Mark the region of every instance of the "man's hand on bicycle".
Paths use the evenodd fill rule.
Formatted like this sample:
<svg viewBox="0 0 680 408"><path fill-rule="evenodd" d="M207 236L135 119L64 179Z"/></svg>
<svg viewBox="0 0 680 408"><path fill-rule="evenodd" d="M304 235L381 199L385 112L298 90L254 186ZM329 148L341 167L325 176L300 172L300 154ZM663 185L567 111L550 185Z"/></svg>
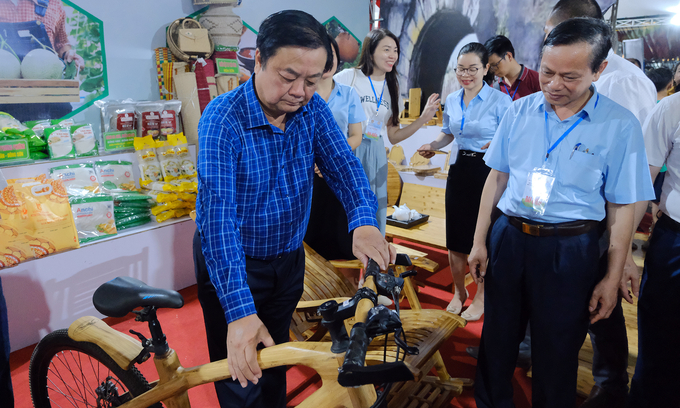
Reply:
<svg viewBox="0 0 680 408"><path fill-rule="evenodd" d="M248 385L248 381L257 384L262 375L257 359L257 345L261 342L266 347L274 346L275 344L267 329L255 313L254 314L234 321L228 324L227 343L227 349L230 372L233 380L239 381L241 386L244 388Z"/></svg>

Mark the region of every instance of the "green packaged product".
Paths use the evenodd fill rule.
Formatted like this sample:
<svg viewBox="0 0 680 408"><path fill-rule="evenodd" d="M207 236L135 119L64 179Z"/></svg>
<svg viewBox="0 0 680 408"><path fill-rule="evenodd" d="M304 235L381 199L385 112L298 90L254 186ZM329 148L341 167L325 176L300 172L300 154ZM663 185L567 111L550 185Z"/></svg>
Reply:
<svg viewBox="0 0 680 408"><path fill-rule="evenodd" d="M29 156L31 160L41 160L49 158L49 155L43 151L30 151Z"/></svg>
<svg viewBox="0 0 680 408"><path fill-rule="evenodd" d="M38 120L34 121L28 121L23 124L32 130L40 137L44 137L44 129L47 127L51 127L52 125L51 121L49 120Z"/></svg>
<svg viewBox="0 0 680 408"><path fill-rule="evenodd" d="M137 222L144 219L148 218L149 220L151 219L150 215L146 214L137 214L131 216L125 217L118 220L117 221L116 225L126 225Z"/></svg>
<svg viewBox="0 0 680 408"><path fill-rule="evenodd" d="M151 222L151 218L152 217L148 216L147 217L141 218L135 221L121 225L118 225L117 228L119 231L134 227L143 225Z"/></svg>
<svg viewBox="0 0 680 408"><path fill-rule="evenodd" d="M90 124L78 124L70 127L72 137L72 141L75 147L77 157L92 156L98 155L98 147L94 132Z"/></svg>
<svg viewBox="0 0 680 408"><path fill-rule="evenodd" d="M75 147L73 144L69 127L62 127L53 126L44 129L44 135L49 147L50 158L53 159L73 158L76 156L75 151Z"/></svg>
<svg viewBox="0 0 680 408"><path fill-rule="evenodd" d="M44 147L48 144L31 129L26 129L22 131L15 128L4 128L4 134L9 138L18 139L23 138L27 140L29 144L29 149L33 150L37 150L40 148Z"/></svg>
<svg viewBox="0 0 680 408"><path fill-rule="evenodd" d="M149 209L154 206L155 206L155 203L146 201L127 201L125 202L117 202L114 204L118 207L123 208L138 208Z"/></svg>

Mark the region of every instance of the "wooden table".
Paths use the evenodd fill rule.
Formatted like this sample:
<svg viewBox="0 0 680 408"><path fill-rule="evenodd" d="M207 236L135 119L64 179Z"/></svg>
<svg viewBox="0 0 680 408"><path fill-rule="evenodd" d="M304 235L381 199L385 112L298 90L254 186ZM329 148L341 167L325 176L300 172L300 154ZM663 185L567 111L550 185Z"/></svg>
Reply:
<svg viewBox="0 0 680 408"><path fill-rule="evenodd" d="M401 239L415 243L426 245L434 248L446 250L446 228L445 219L440 217L430 216L427 222L407 229L388 225L386 227L386 237L393 239L396 238ZM387 208L387 214L390 215L395 211L391 208Z"/></svg>

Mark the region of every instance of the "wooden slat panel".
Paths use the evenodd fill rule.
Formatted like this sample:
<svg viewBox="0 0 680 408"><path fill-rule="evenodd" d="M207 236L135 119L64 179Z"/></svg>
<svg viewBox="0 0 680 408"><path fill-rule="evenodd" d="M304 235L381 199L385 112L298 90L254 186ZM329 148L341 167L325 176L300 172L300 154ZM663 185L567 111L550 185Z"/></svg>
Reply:
<svg viewBox="0 0 680 408"><path fill-rule="evenodd" d="M80 100L79 96L75 95L76 96L42 96L22 97L18 96L10 97L0 97L0 103L43 103L66 102L79 102Z"/></svg>
<svg viewBox="0 0 680 408"><path fill-rule="evenodd" d="M406 204L409 208L414 209L421 213L445 219L445 189L420 185L409 183L404 183L400 200L400 204Z"/></svg>
<svg viewBox="0 0 680 408"><path fill-rule="evenodd" d="M79 88L66 88L62 87L56 88L0 88L0 97L8 96L15 97L20 97L24 96L28 97L33 96L51 96L74 95L79 95Z"/></svg>
<svg viewBox="0 0 680 408"><path fill-rule="evenodd" d="M40 79L0 79L0 87L74 87L79 88L79 81L75 80L62 80Z"/></svg>

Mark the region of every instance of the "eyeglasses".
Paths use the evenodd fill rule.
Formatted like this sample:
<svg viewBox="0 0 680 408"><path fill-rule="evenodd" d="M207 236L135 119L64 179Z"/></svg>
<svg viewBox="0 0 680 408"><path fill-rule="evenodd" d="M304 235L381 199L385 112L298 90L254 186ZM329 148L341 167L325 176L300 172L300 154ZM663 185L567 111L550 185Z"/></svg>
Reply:
<svg viewBox="0 0 680 408"><path fill-rule="evenodd" d="M479 70L479 68L478 67L474 67L466 68L457 67L456 69L455 67L455 71L458 76L463 76L466 74L472 76L476 75Z"/></svg>
<svg viewBox="0 0 680 408"><path fill-rule="evenodd" d="M490 64L490 68L494 70L497 69L500 64L505 58L505 56L503 56L498 62L494 64Z"/></svg>

